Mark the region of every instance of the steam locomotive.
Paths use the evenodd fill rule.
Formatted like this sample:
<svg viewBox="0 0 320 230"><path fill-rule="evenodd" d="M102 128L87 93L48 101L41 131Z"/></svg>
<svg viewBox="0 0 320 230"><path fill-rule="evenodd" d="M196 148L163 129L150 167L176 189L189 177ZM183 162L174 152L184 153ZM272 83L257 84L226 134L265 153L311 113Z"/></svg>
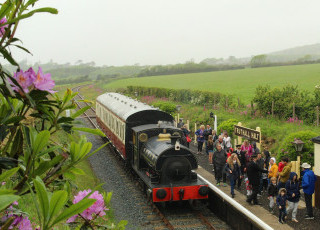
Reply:
<svg viewBox="0 0 320 230"><path fill-rule="evenodd" d="M182 131L173 125L173 117L169 114L158 109L123 95L116 93L106 93L96 98L96 115L97 123L117 150L120 155L135 171L142 180L146 186L148 194L152 197L153 202L208 199L208 185L198 178L196 173L192 171L198 167L197 159L194 155L188 148L181 144Z"/></svg>

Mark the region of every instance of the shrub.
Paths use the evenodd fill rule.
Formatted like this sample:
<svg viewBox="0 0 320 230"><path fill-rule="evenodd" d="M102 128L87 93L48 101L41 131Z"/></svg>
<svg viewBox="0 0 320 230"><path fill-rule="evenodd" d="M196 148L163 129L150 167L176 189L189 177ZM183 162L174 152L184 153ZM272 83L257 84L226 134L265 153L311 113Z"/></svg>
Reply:
<svg viewBox="0 0 320 230"><path fill-rule="evenodd" d="M158 101L154 103L151 104L155 107L158 107L163 111L168 113L171 114L175 113L176 109L176 105L174 103L167 101Z"/></svg>
<svg viewBox="0 0 320 230"><path fill-rule="evenodd" d="M298 132L292 133L287 136L282 142L280 145L280 151L277 155L277 158L278 162L281 158L281 157L285 156L289 157L290 160L294 161L297 159L297 155L294 147L291 143L296 138L300 139L305 143L301 154L301 161L303 162L307 162L312 165L314 165L314 145L312 141L310 139L318 135L317 133L310 131L300 131Z"/></svg>
<svg viewBox="0 0 320 230"><path fill-rule="evenodd" d="M235 119L231 119L224 121L219 125L217 129L218 129L218 134L222 129L222 131L225 130L229 133L227 134L232 137L233 136L234 126L239 122Z"/></svg>

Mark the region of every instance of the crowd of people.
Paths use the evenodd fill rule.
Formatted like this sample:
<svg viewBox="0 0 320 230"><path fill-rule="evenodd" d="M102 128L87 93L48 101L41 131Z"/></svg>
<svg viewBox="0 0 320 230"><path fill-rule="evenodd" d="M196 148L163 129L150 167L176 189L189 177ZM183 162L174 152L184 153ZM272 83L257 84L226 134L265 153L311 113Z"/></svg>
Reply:
<svg viewBox="0 0 320 230"><path fill-rule="evenodd" d="M209 164L213 166L213 170L217 186L220 186L222 181L222 186L227 186L226 182L228 177L230 182L231 192L231 196L235 198L235 186L240 189L243 180L247 191L247 202L252 205L259 205L258 198L262 193L266 193L269 201L269 209L272 214L276 207L279 211L279 223L284 223L289 213L291 213L291 218L293 222L298 222L297 217L298 205L301 195L300 190L303 190L307 212L304 219L314 219L312 204L312 194L314 193L316 177L311 169L311 165L307 163L302 163L301 179L295 172L291 172L291 163L287 157L283 157L278 165L275 158L270 156L269 150L265 149L262 154L255 142L250 143L247 139L240 145L236 145L236 149L232 149L231 139L227 132L223 131L219 136L209 125L205 126L201 125L199 129L195 132L197 140L197 154L202 154L203 146L208 157ZM190 132L185 125L181 127L186 137L189 137L188 146L191 141Z"/></svg>

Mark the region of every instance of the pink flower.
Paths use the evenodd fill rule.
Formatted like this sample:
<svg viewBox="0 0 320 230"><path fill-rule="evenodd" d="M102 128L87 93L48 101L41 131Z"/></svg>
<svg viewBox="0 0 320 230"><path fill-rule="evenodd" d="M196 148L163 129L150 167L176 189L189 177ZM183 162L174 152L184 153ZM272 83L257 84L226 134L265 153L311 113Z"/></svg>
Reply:
<svg viewBox="0 0 320 230"><path fill-rule="evenodd" d="M92 220L94 216L101 216L99 217L106 215L105 210L109 210L105 207L103 197L98 191L95 191L88 197L97 201L91 206L82 212L81 215L84 218L88 220ZM73 203L74 204L78 203L80 201L91 192L90 188L89 190L80 191L74 198ZM77 219L78 215L75 215L68 219L67 222L68 223L74 222Z"/></svg>
<svg viewBox="0 0 320 230"><path fill-rule="evenodd" d="M0 37L2 37L3 36L5 32L5 28L8 28L8 25L2 26L1 25L1 24L5 24L7 21L7 20L4 16L0 21Z"/></svg>
<svg viewBox="0 0 320 230"><path fill-rule="evenodd" d="M6 183L7 182L2 182L1 184L3 187Z"/></svg>
<svg viewBox="0 0 320 230"><path fill-rule="evenodd" d="M35 74L32 68L31 67L28 71L24 72L21 70L18 72L14 73L14 75L13 77L18 83L23 90L24 92L28 93L32 85L35 78ZM14 91L19 92L21 91L19 87L16 85L10 80L9 81L10 85L11 84Z"/></svg>
<svg viewBox="0 0 320 230"><path fill-rule="evenodd" d="M51 78L51 73L43 74L42 69L43 68L39 67L38 73L37 73L35 81L33 82L36 89L43 91L47 91L51 93L52 93L56 92L52 90L54 88L55 84L53 80Z"/></svg>

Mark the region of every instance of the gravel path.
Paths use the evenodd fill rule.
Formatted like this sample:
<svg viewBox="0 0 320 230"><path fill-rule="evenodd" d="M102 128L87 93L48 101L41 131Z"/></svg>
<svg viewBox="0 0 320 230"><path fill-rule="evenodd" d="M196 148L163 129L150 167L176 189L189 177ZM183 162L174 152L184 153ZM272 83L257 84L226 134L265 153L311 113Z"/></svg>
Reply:
<svg viewBox="0 0 320 230"><path fill-rule="evenodd" d="M314 220L305 220L304 217L306 213L306 208L301 208L303 209L298 209L297 215L297 219L299 223L292 222L291 219L291 212L290 214L287 223L289 225L293 228L295 229L312 230L319 230L320 228L320 210L316 208L313 209L315 218ZM205 154L205 150L203 150L203 154L201 155L196 155L200 166L210 172L211 172L213 168L214 167L209 165L207 155ZM261 197L258 197L259 202L261 203L263 208L267 210L269 209L269 201L267 198L267 193L263 193ZM243 182L240 190L236 189L236 191L246 194L245 184ZM192 142L190 145L190 149L194 152L197 152L197 148ZM275 207L275 211L274 215L278 217L278 211ZM305 206L305 204L301 202L305 202L304 201L300 199L301 205ZM228 179L227 178L227 183L229 183Z"/></svg>

